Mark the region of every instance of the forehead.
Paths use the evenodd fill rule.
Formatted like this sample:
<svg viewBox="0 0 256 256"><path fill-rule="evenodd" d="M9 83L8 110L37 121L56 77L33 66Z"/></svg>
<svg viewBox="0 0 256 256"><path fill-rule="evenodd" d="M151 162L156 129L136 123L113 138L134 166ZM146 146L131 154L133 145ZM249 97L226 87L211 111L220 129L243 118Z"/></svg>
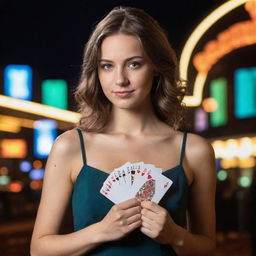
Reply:
<svg viewBox="0 0 256 256"><path fill-rule="evenodd" d="M120 34L116 34L108 36L103 40L101 47L100 52L101 59L102 58L111 59L115 59L128 58L134 56L145 56L144 51L141 43L138 38L132 35Z"/></svg>

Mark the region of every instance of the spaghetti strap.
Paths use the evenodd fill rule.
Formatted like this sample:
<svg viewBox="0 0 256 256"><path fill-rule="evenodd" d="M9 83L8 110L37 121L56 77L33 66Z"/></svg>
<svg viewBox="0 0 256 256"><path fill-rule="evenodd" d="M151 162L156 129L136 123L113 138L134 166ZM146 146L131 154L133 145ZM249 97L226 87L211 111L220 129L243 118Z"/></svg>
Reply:
<svg viewBox="0 0 256 256"><path fill-rule="evenodd" d="M187 132L184 132L183 135L182 147L181 151L180 160L180 165L182 165L183 160L185 152L186 142L187 136Z"/></svg>
<svg viewBox="0 0 256 256"><path fill-rule="evenodd" d="M76 128L78 132L80 140L81 150L82 152L83 164L86 165L86 159L85 148L84 143L83 136L82 132L80 128Z"/></svg>

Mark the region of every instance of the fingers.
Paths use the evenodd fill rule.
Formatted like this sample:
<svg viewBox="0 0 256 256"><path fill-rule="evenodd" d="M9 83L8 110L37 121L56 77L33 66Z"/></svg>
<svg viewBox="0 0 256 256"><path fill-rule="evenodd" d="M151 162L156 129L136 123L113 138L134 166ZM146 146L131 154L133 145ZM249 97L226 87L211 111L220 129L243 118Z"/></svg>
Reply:
<svg viewBox="0 0 256 256"><path fill-rule="evenodd" d="M131 199L127 200L118 204L117 203L118 208L123 210L136 206L140 206L141 202L134 198Z"/></svg>
<svg viewBox="0 0 256 256"><path fill-rule="evenodd" d="M157 216L158 215L154 212L150 210L143 208L142 207L141 213L142 217L147 217L145 218L149 219L153 221L156 220Z"/></svg>
<svg viewBox="0 0 256 256"><path fill-rule="evenodd" d="M139 213L137 214L132 216L128 218L127 218L126 222L128 226L129 225L135 222L140 221L141 221L141 214Z"/></svg>
<svg viewBox="0 0 256 256"><path fill-rule="evenodd" d="M153 202L148 200L143 200L145 201L141 201L141 207L152 211L152 212L159 213L161 212L163 208L157 204Z"/></svg>
<svg viewBox="0 0 256 256"><path fill-rule="evenodd" d="M137 221L132 223L128 225L129 229L129 231L131 231L141 226L141 220L139 220Z"/></svg>
<svg viewBox="0 0 256 256"><path fill-rule="evenodd" d="M115 205L114 207L114 211L117 212L121 213L121 216L128 218L139 213L141 213L141 209L140 202L134 198Z"/></svg>
<svg viewBox="0 0 256 256"><path fill-rule="evenodd" d="M148 218L144 216L142 216L141 219L142 219L142 223L140 228L141 232L148 236L152 238L154 238L158 236L158 232L159 228L156 222L155 222L151 219Z"/></svg>
<svg viewBox="0 0 256 256"><path fill-rule="evenodd" d="M151 230L153 225L154 224L152 220L144 216L141 216L142 223L142 227L145 228L149 230Z"/></svg>
<svg viewBox="0 0 256 256"><path fill-rule="evenodd" d="M147 236L153 238L151 239L155 238L154 233L153 231L145 227L141 226L140 229L141 232L143 233Z"/></svg>
<svg viewBox="0 0 256 256"><path fill-rule="evenodd" d="M128 218L132 216L137 214L141 214L141 210L142 210L141 206L137 206L124 210L124 217Z"/></svg>

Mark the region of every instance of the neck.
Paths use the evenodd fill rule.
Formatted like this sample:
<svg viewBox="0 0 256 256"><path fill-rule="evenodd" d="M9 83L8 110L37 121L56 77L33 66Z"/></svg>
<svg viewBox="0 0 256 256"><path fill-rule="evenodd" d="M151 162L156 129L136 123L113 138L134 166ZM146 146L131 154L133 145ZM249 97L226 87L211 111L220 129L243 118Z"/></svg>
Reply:
<svg viewBox="0 0 256 256"><path fill-rule="evenodd" d="M127 135L132 135L136 136L141 135L147 133L154 132L159 121L154 112L151 104L145 105L135 109L125 109L117 108L113 106L109 123L106 130L115 133L119 133Z"/></svg>

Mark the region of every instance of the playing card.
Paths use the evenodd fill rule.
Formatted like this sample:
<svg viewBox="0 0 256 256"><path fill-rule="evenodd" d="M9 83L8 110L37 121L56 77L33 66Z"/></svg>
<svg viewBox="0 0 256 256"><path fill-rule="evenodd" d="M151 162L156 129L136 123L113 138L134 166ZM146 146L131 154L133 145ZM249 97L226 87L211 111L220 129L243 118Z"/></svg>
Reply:
<svg viewBox="0 0 256 256"><path fill-rule="evenodd" d="M155 168L155 170L156 170L160 173L162 173L162 169L161 168L157 168L152 164L143 164L148 168Z"/></svg>
<svg viewBox="0 0 256 256"><path fill-rule="evenodd" d="M135 163L131 163L131 185L133 185L134 181L135 181L137 176L140 174L142 167L145 164L142 162L137 162Z"/></svg>
<svg viewBox="0 0 256 256"><path fill-rule="evenodd" d="M159 202L170 187L171 186L173 182L168 178L160 173L154 168L143 168L146 170L141 172L141 176L137 178L133 185L132 190L131 194L130 192L131 197L134 197L140 200L150 200L156 203L160 203ZM144 175L142 177L142 175L144 171Z"/></svg>
<svg viewBox="0 0 256 256"><path fill-rule="evenodd" d="M130 169L125 167L128 166L129 168L130 163L128 162L120 167L113 170L105 181L104 180L103 186L100 192L104 195L109 199L115 203L119 203L128 199L130 199L128 193L126 192L130 190L131 179L130 174L131 174Z"/></svg>
<svg viewBox="0 0 256 256"><path fill-rule="evenodd" d="M104 182L102 187L100 191L100 193L107 197L110 200L115 203L115 204L120 202L118 198L118 194L120 194L119 188L120 189L118 182L119 184L119 177L115 174L117 173L111 173L108 177L106 181Z"/></svg>
<svg viewBox="0 0 256 256"><path fill-rule="evenodd" d="M136 198L139 200L151 200L158 203L170 187L172 185L172 181L168 178L162 174L162 169L158 168L151 164L146 164L142 162L138 162L132 163L128 162L123 165L117 168L112 171L104 182L100 192L110 200L116 204L122 202L131 198Z"/></svg>

